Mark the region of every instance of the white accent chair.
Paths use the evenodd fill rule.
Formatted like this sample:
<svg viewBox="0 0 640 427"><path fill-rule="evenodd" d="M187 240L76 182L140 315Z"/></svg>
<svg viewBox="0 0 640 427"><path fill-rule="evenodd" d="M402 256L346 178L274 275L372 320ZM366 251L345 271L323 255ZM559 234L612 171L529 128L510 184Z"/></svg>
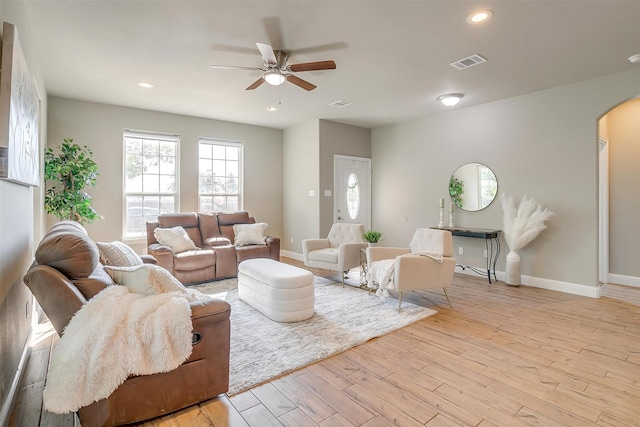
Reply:
<svg viewBox="0 0 640 427"><path fill-rule="evenodd" d="M457 260L453 256L453 241L451 231L425 228L418 228L415 233L408 248L390 247L367 247L367 263L370 272L373 267L374 263L381 260L396 259L393 264L392 285L389 289L395 289L398 293L399 311L402 305L402 292L426 289L442 288L451 308L451 304L446 289L451 284ZM439 262L426 254L442 254L442 262Z"/></svg>
<svg viewBox="0 0 640 427"><path fill-rule="evenodd" d="M365 231L364 224L344 223L334 223L331 228L327 237L323 239L306 239L302 241L304 260L305 267L313 268L317 268L340 272L343 286L344 288L344 275L352 268L360 265L360 250L366 248L367 244L363 239L362 235Z"/></svg>

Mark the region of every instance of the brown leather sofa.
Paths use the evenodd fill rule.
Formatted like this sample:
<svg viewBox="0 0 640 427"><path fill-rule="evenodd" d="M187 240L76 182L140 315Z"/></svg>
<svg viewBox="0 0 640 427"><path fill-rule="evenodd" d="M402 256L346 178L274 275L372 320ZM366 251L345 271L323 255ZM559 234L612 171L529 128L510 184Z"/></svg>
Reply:
<svg viewBox="0 0 640 427"><path fill-rule="evenodd" d="M211 299L210 303L191 303L194 343L192 353L188 360L173 371L151 375L130 377L107 398L93 403L80 409L78 413L82 427L122 425L141 421L164 415L212 398L228 390L229 377L230 325L230 305L223 300ZM69 221L62 221L51 228L40 243L36 252L36 260L25 276L24 280L60 336L74 314L93 296L100 290L114 283L99 262L99 250L80 224Z"/></svg>
<svg viewBox="0 0 640 427"><path fill-rule="evenodd" d="M157 222L147 222L147 231L148 254L153 256L157 260L157 264L165 268L184 284L192 284L237 276L237 264L246 259L259 258L271 258L278 261L280 250L280 238L267 235L265 244L241 246L234 246L235 238L233 224L254 224L256 220L245 211L232 213L176 213L159 215ZM154 230L159 227L168 228L177 226L183 227L198 249L174 253L170 247L159 243L154 235Z"/></svg>

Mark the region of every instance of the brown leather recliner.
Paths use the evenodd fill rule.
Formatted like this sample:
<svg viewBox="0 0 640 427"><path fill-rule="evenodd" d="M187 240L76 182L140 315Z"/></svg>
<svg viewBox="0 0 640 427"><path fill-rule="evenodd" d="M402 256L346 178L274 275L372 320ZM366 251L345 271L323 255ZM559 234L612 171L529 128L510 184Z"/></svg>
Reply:
<svg viewBox="0 0 640 427"><path fill-rule="evenodd" d="M107 398L93 403L80 409L78 413L82 427L119 425L133 423L167 414L212 398L228 390L229 377L230 327L230 305L223 300L211 299L212 301L191 303L193 331L193 349L190 358L172 372L130 377ZM36 252L36 260L24 277L25 281L60 336L64 329L75 313L92 297L103 288L114 284L99 262L98 248L79 223L64 221L53 226L40 243Z"/></svg>
<svg viewBox="0 0 640 427"><path fill-rule="evenodd" d="M245 211L232 213L173 213L160 215L157 222L147 222L146 226L148 249L148 253L157 259L157 264L165 268L180 281L184 284L192 284L237 276L237 264L246 259L259 258L271 258L278 261L280 249L280 238L271 236L267 236L264 244L241 246L234 246L235 238L233 224L253 224L256 220ZM154 234L155 228L169 228L181 226L187 233L198 249L175 253L170 247L159 243Z"/></svg>

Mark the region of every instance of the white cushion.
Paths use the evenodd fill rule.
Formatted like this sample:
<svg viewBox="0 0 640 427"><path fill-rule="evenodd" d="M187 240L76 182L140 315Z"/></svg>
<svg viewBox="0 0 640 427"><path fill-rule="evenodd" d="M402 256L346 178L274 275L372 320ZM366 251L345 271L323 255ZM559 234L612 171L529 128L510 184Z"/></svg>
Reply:
<svg viewBox="0 0 640 427"><path fill-rule="evenodd" d="M272 320L279 322L295 322L310 318L314 313L314 287L313 283L314 277L312 273L303 269L266 258L260 258L246 260L240 263L238 269L238 294L240 299Z"/></svg>
<svg viewBox="0 0 640 427"><path fill-rule="evenodd" d="M154 236L159 243L170 247L176 253L197 249L194 243L188 235L185 229L179 225L175 227L167 228L161 228L159 227L154 230Z"/></svg>
<svg viewBox="0 0 640 427"><path fill-rule="evenodd" d="M131 247L122 242L114 241L110 243L100 242L95 243L99 249L101 262L105 265L109 265L121 267L136 266L144 264L141 258Z"/></svg>
<svg viewBox="0 0 640 427"><path fill-rule="evenodd" d="M265 244L266 239L264 232L267 227L267 223L261 222L263 223L247 224L235 224L233 227L235 237L234 244L237 246L241 246L261 244Z"/></svg>
<svg viewBox="0 0 640 427"><path fill-rule="evenodd" d="M339 248L324 248L326 249L321 249L309 252L308 255L309 260L319 261L324 262L336 264L338 262L338 258Z"/></svg>
<svg viewBox="0 0 640 427"><path fill-rule="evenodd" d="M257 258L245 260L238 265L238 272L253 278L261 282L277 288L297 288L303 286L310 286L313 282L313 275L310 271L297 267L279 262L269 258Z"/></svg>
<svg viewBox="0 0 640 427"><path fill-rule="evenodd" d="M131 292L146 295L154 295L169 292L183 287L183 285L165 269L159 266L151 264L144 264L139 266L127 267L123 267L105 266L105 269L114 281L120 285L127 287Z"/></svg>
<svg viewBox="0 0 640 427"><path fill-rule="evenodd" d="M450 231L424 228L418 228L415 233L409 245L412 253L432 253L450 257L453 256L453 243Z"/></svg>

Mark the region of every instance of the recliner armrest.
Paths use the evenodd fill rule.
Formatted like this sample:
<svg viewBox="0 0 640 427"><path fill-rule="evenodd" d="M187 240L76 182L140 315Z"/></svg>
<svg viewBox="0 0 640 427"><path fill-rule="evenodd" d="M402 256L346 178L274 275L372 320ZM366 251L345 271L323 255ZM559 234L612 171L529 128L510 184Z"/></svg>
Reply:
<svg viewBox="0 0 640 427"><path fill-rule="evenodd" d="M225 347L229 347L230 320L231 306L225 301L220 299L212 298L210 300L194 302L190 303L192 313L191 316L193 328L194 340L193 350L188 360L191 361L208 358L212 357L212 348Z"/></svg>
<svg viewBox="0 0 640 427"><path fill-rule="evenodd" d="M153 256L148 254L147 254L140 255L141 259L142 259L143 263L148 264L157 264L157 259Z"/></svg>

